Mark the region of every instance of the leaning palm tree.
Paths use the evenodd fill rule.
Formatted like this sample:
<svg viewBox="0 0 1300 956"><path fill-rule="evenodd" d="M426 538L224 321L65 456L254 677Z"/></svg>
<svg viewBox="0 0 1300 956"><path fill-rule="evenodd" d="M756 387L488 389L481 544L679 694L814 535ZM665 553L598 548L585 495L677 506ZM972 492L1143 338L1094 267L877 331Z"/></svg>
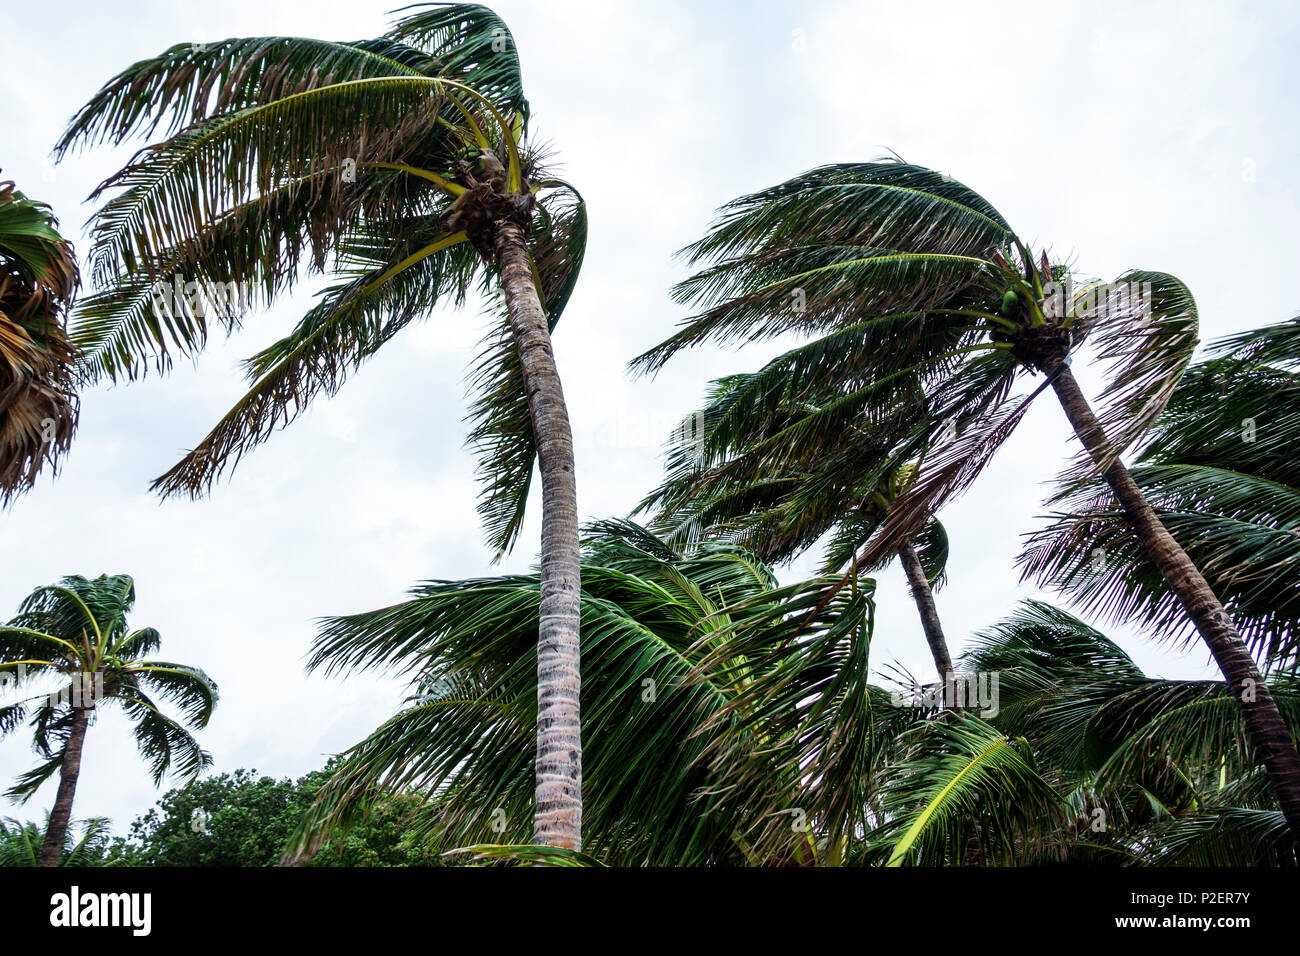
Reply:
<svg viewBox="0 0 1300 956"><path fill-rule="evenodd" d="M670 438L665 479L637 507L653 515L652 528L674 543L713 539L731 540L750 548L766 562L779 564L800 556L829 534L823 568L828 575L849 566L845 577L877 570L894 556L865 567L855 557L887 517L899 492L917 476L916 464L908 463L883 474L876 470L890 455L899 430L915 424L915 406L905 402L868 421L857 415L812 432L804 441L785 447L779 464L769 452L773 437L795 430L805 417L822 415L838 396L763 409L757 418L737 413L732 398L743 396L755 376L740 374L714 381L705 406L683 422ZM943 525L933 519L918 533L901 541L895 550L910 587L940 682L953 673L953 664L933 595L944 579L949 544ZM753 402L740 402L742 412L754 415ZM778 382L773 390L779 396L785 391Z"/></svg>
<svg viewBox="0 0 1300 956"><path fill-rule="evenodd" d="M918 381L930 404L929 422L895 452L897 462L929 450L923 472L901 498L859 559L869 562L891 552L975 479L1045 388L1053 388L1083 448L1067 475L1072 482L1102 475L1137 539L1233 687L1294 836L1300 839L1300 755L1239 630L1200 570L1162 523L1120 458L1164 407L1197 344L1197 306L1183 283L1165 272L1131 271L1114 283L1075 282L1068 268L1032 251L988 201L949 176L897 160L823 167L730 203L708 235L688 249L691 260L711 263L676 288L678 299L704 307L680 331L633 363L645 372L657 369L680 349L708 340L752 340L795 331L818 337L770 364L751 391L756 403L779 372L793 401L807 388L842 391L831 413L891 402L900 382ZM1109 367L1110 378L1095 412L1075 380L1069 364L1086 340ZM1028 394L1012 394L1025 375L1045 376ZM810 416L784 443L815 429L826 416Z"/></svg>
<svg viewBox="0 0 1300 956"><path fill-rule="evenodd" d="M836 856L863 829L869 807L868 781L901 711L890 708L886 691L867 684L873 588L868 578L845 590L831 577L780 587L769 568L743 547L715 541L683 553L634 524L610 521L589 527L583 566L583 680L595 705L582 711L588 740L584 807L586 852L607 863L672 865L791 861ZM535 719L536 648L531 626L541 599L538 574L424 583L401 605L325 621L310 666L344 674L363 667L397 668L411 679L412 695L400 712L347 752L309 816L294 851L304 852L388 795L414 790L426 794L426 808L411 822L411 831L441 850L488 843L509 845L516 860L528 838L531 728Z"/></svg>
<svg viewBox="0 0 1300 956"><path fill-rule="evenodd" d="M5 504L32 485L44 463L57 468L59 455L68 450L77 421L78 406L74 387L73 350L64 329L64 317L78 287L79 273L71 245L57 232L57 223L47 205L28 199L11 181L0 182L0 504Z"/></svg>
<svg viewBox="0 0 1300 956"><path fill-rule="evenodd" d="M535 460L542 479L542 603L539 623L536 841L577 850L581 842L578 625L579 547L571 429L549 335L576 283L585 246L587 214L579 194L549 172L532 132L513 39L502 20L484 6L427 5L404 16L382 37L351 43L274 36L179 45L112 78L73 120L58 148L152 132L170 119L168 134L95 190L96 199L117 190L95 214L90 258L99 292L82 304L74 334L89 378L130 378L202 348L211 324L233 328L249 305L276 299L308 272L331 272L338 278L290 334L246 362L251 389L196 448L153 484L163 494L201 494L243 454L296 416L320 393L334 394L346 376L408 324L444 302L461 304L475 284L500 296L500 313L477 371L472 438L482 452L486 490L480 506L492 546L504 552L518 537Z"/></svg>
<svg viewBox="0 0 1300 956"><path fill-rule="evenodd" d="M1300 662L1300 476L1295 450L1300 440L1300 319L1234 335L1212 344L1209 358L1194 365L1180 380L1170 403L1143 440L1131 468L1133 477L1167 528L1203 571L1251 647L1273 666ZM1098 480L1067 490L1051 524L1031 535L1021 559L1026 575L1069 594L1084 612L1104 613L1170 638L1190 637L1187 619L1156 568L1126 531L1125 519Z"/></svg>
<svg viewBox="0 0 1300 956"><path fill-rule="evenodd" d="M68 575L57 584L37 588L23 602L16 617L0 627L0 676L20 690L44 683L52 688L0 708L0 735L7 735L28 719L42 763L21 776L7 795L26 801L57 771L60 780L40 859L41 866L56 866L65 845L87 731L100 706L116 704L134 725L137 745L159 785L169 772L193 780L212 761L187 728L205 727L217 702L217 686L202 670L188 665L144 658L160 646L160 634L152 628L128 630L127 617L135 601L134 581L127 575L102 575L94 580ZM164 715L153 695L170 700L180 709L182 723Z"/></svg>

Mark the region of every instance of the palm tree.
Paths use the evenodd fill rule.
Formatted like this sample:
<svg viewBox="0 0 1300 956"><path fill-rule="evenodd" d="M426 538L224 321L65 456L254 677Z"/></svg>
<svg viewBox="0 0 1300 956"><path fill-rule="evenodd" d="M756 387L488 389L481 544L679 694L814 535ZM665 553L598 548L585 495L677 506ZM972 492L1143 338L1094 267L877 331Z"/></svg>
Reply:
<svg viewBox="0 0 1300 956"><path fill-rule="evenodd" d="M1203 571L1251 647L1276 667L1300 660L1300 465L1293 451L1300 443L1300 321L1294 320L1225 338L1211 345L1211 358L1196 364L1181 378L1169 404L1145 438L1131 468L1134 479L1172 535ZM1104 612L1115 620L1132 621L1163 637L1187 639L1190 630L1175 598L1164 586L1158 570L1126 532L1125 519L1098 480L1063 492L1061 508L1049 526L1032 534L1021 558L1027 576L1067 592L1086 612Z"/></svg>
<svg viewBox="0 0 1300 956"><path fill-rule="evenodd" d="M669 446L666 478L638 505L638 511L653 513L652 528L674 543L716 538L740 542L769 564L790 561L831 533L823 568L828 575L849 566L848 576L876 571L894 555L865 567L855 557L887 517L899 493L918 473L913 462L883 474L874 470L891 453L898 429L916 424L916 406L906 402L869 421L856 417L813 431L802 441L780 447L781 461L773 462L774 440L797 430L804 417L823 416L837 395L759 410L745 396L756 375L739 374L714 381L705 405L674 431ZM895 552L904 570L941 683L955 672L932 592L943 582L948 550L946 531L933 519L921 531L901 541ZM785 391L779 381L772 390L778 397Z"/></svg>
<svg viewBox="0 0 1300 956"><path fill-rule="evenodd" d="M80 307L75 333L89 378L135 377L152 358L158 370L204 346L210 322L233 328L246 308L289 291L304 272L333 272L338 278L292 332L245 363L252 388L194 450L153 484L163 494L201 494L246 452L296 416L320 393L334 394L346 376L409 323L445 300L460 305L473 285L498 293L503 307L474 378L480 393L471 411L486 487L480 506L491 544L503 552L518 538L535 459L542 481L541 565L544 597L540 609L535 831L537 842L575 849L581 846L581 745L579 735L579 543L571 430L549 335L574 287L585 247L586 209L575 189L550 174L532 135L513 38L495 13L476 4L422 6L377 39L346 43L278 36L178 45L115 76L75 117L58 148L152 132L170 118L170 133L99 187L94 197L118 190L96 213L91 258L99 291Z"/></svg>
<svg viewBox="0 0 1300 956"><path fill-rule="evenodd" d="M711 262L675 290L679 300L704 306L676 334L635 361L640 370L654 371L680 349L707 340L753 340L795 330L820 337L772 362L762 385L782 371L793 402L810 385L823 392L840 387L833 413L889 403L900 382L918 381L930 404L929 423L894 453L899 462L930 450L922 474L899 500L859 560L876 561L918 530L948 500L972 482L1044 389L1053 388L1084 450L1067 475L1072 482L1102 475L1135 535L1234 688L1293 835L1300 839L1300 755L1242 635L1203 575L1166 529L1119 456L1138 438L1167 402L1197 342L1197 312L1191 294L1178 279L1162 272L1131 271L1112 284L1088 281L1076 286L1068 268L1034 253L987 200L949 176L899 160L827 166L730 203L708 235L687 250L693 262ZM1110 379L1095 413L1070 370L1071 357L1086 339L1109 367ZM1046 376L1027 396L1012 393L1024 373ZM820 420L811 415L800 430L816 429Z"/></svg>
<svg viewBox="0 0 1300 956"><path fill-rule="evenodd" d="M583 570L583 679L595 704L582 711L588 746L585 785L586 852L608 863L676 865L790 861L838 854L867 824L869 771L899 721L885 691L867 684L873 582L863 578L845 590L831 577L780 587L769 568L743 547L714 541L683 554L634 524L609 521L588 527ZM373 666L408 674L413 690L405 708L350 750L320 795L296 847L300 854L392 793L423 792L429 803L411 824L412 831L442 850L483 843L506 844L519 860L531 794L529 741L535 708L533 619L540 603L539 576L532 574L421 584L406 603L325 621L309 665L333 673ZM812 610L817 617L792 641Z"/></svg>
<svg viewBox="0 0 1300 956"><path fill-rule="evenodd" d="M68 826L58 860L57 866L90 866L105 865L104 854L111 833L109 818L95 817ZM0 867L35 867L40 865L41 851L50 822L48 811L44 829L33 822L22 822L10 817L0 820ZM81 832L79 838L73 832L79 828Z"/></svg>
<svg viewBox="0 0 1300 956"><path fill-rule="evenodd" d="M31 486L45 462L57 469L59 455L69 448L79 412L73 384L73 351L62 322L77 290L80 275L71 245L57 232L57 223L47 205L29 199L10 181L0 181L0 506Z"/></svg>
<svg viewBox="0 0 1300 956"><path fill-rule="evenodd" d="M56 866L65 844L87 730L100 706L115 702L134 725L138 749L149 764L157 785L169 771L192 780L212 761L187 729L205 727L217 702L217 685L202 671L192 666L144 658L160 646L160 634L152 628L128 630L127 617L135 601L135 585L130 575L103 575L92 580L68 575L57 584L37 588L23 602L16 617L0 628L0 675L20 689L47 677L61 682L55 689L0 707L0 736L16 730L29 715L36 749L43 760L6 792L11 797L27 800L57 771L59 784L40 858L41 866ZM152 695L170 700L180 709L182 723L163 714Z"/></svg>

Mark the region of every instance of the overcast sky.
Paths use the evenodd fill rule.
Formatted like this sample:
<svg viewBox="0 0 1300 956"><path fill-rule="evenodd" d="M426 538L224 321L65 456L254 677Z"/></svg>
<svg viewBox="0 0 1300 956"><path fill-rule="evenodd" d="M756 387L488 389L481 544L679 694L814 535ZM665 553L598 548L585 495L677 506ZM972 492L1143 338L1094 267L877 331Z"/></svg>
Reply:
<svg viewBox="0 0 1300 956"><path fill-rule="evenodd" d="M518 43L535 122L590 205L591 235L581 282L554 340L576 436L579 507L584 520L625 514L660 477L662 440L714 376L756 368L775 348L700 349L675 359L655 380L629 380L625 362L668 335L683 314L667 293L686 272L672 253L700 236L720 203L825 163L873 159L886 151L946 171L985 195L1023 236L1092 275L1111 277L1133 266L1170 271L1188 283L1199 303L1204 339L1296 314L1294 230L1300 215L1297 50L1300 10L1286 3L707 2L499 0ZM220 683L222 701L202 739L220 773L242 767L297 777L360 739L399 707L405 687L380 677L306 678L302 668L317 617L393 604L417 581L492 573L477 521L473 458L464 447L465 379L485 322L477 307L439 311L404 332L342 388L250 455L206 501L158 503L146 487L203 436L243 391L236 363L285 333L304 311L318 280L168 376L84 394L80 428L65 467L0 515L0 620L32 589L67 574L131 573L139 593L132 624L162 631L163 657L202 666ZM388 3L269 0L12 3L0 36L0 169L30 196L49 202L84 251L85 196L130 153L99 148L51 168L48 152L70 116L112 74L177 42L270 34L355 40L384 32ZM942 513L951 541L950 583L936 598L954 652L1027 595L1012 562L1073 439L1048 392L974 488ZM107 713L90 731L74 816L109 815L120 833L158 797L120 714ZM927 676L932 665L900 571L881 575L873 659ZM1106 626L1151 675L1211 677L1204 651L1181 652L1144 635ZM0 781L7 783L35 760L22 731L0 742ZM534 562L539 518L536 494L529 526L502 570L525 570ZM37 819L54 798L51 782L25 807L0 806L0 814ZM788 580L811 570L812 558L781 572Z"/></svg>

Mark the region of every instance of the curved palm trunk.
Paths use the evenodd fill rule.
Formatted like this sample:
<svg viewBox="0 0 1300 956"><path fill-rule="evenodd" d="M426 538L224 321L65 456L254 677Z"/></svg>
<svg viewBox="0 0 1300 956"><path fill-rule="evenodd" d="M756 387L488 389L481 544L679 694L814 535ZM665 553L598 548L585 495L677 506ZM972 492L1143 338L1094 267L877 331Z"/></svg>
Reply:
<svg viewBox="0 0 1300 956"><path fill-rule="evenodd" d="M83 744L89 720L89 709L79 707L74 709L70 734L65 748L56 798L43 844L39 865L43 867L58 866L71 818L71 813L80 767Z"/></svg>
<svg viewBox="0 0 1300 956"><path fill-rule="evenodd" d="M919 557L911 542L905 540L897 551L919 613L924 633L930 648L940 680L947 686L954 669L933 597L933 593Z"/></svg>
<svg viewBox="0 0 1300 956"><path fill-rule="evenodd" d="M1300 757L1277 706L1236 626L1199 570L1156 515L1124 464L1117 457L1103 473L1145 550L1188 613L1227 681L1236 691L1252 745L1261 756L1291 833L1300 841ZM1111 449L1102 428L1067 365L1055 369L1052 383L1070 424L1096 462L1111 458Z"/></svg>
<svg viewBox="0 0 1300 956"><path fill-rule="evenodd" d="M581 849L580 633L579 533L571 430L544 310L535 286L522 229L512 221L497 222L493 240L515 347L520 360L537 447L542 488L542 507L536 780L534 842L576 850Z"/></svg>

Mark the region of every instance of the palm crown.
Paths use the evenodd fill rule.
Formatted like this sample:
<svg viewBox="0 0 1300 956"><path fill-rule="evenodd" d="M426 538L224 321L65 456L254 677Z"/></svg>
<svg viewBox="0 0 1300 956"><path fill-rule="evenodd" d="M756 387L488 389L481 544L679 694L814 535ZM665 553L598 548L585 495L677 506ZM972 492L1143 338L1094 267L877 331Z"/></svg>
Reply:
<svg viewBox="0 0 1300 956"><path fill-rule="evenodd" d="M44 463L58 464L58 457L68 449L78 419L73 368L74 351L64 328L64 314L72 303L80 278L73 247L57 232L57 222L46 205L27 198L12 182L0 182L0 504L6 504L16 495L31 486Z"/></svg>
<svg viewBox="0 0 1300 956"><path fill-rule="evenodd" d="M185 726L200 728L208 723L218 699L217 685L199 668L147 657L160 647L161 635L153 628L128 629L127 616L135 600L134 581L127 575L102 576L93 579L69 575L58 584L35 589L20 606L18 615L0 628L0 671L12 678L16 689L59 682L54 692L38 694L0 708L0 732L11 733L27 718L43 762L27 773L8 791L10 795L27 799L62 766L67 736L77 711L116 704L135 726L136 743L158 784L169 772L193 779L211 761ZM159 700L168 700L179 708L183 723L164 715Z"/></svg>
<svg viewBox="0 0 1300 956"><path fill-rule="evenodd" d="M94 199L116 192L95 214L90 259L98 291L79 307L74 331L89 379L133 377L202 348L212 324L234 328L248 309L286 293L309 272L332 272L336 278L292 332L245 362L249 391L190 454L154 483L160 493L201 493L245 452L292 419L319 394L337 391L345 377L404 327L445 301L461 304L475 284L491 289L491 223L507 217L524 231L542 303L553 326L574 287L585 247L586 210L577 192L546 172L542 152L532 144L517 52L505 24L485 7L436 5L405 16L384 37L351 43L276 36L179 45L112 78L75 117L58 148L153 133L170 120L168 135L99 186ZM507 548L518 534L535 452L522 376L503 315L477 369L474 440L482 452L487 485L481 506L493 544Z"/></svg>
<svg viewBox="0 0 1300 956"><path fill-rule="evenodd" d="M752 450L779 461L802 443L816 447L840 424L898 404L921 387L928 403L925 424L888 454L845 460L840 473L860 480L864 463L886 471L927 451L927 464L869 547L868 562L890 554L904 537L919 530L944 502L967 486L1015 427L1042 385L1028 396L1012 394L1020 375L1051 371L1087 337L1118 370L1104 396L1103 421L1113 457L1128 446L1161 409L1198 340L1195 304L1180 281L1163 273L1131 271L1111 285L1087 281L1073 288L1066 267L1030 250L996 209L974 191L942 173L897 161L826 166L728 204L709 234L687 250L690 261L712 263L677 287L677 299L707 306L670 339L638 358L633 366L653 372L679 349L707 340L751 340L796 330L815 337L772 361L729 399L732 420L761 420L811 394L833 393L834 401L812 402L804 413ZM1101 466L1090 461L1081 473L1094 474Z"/></svg>

